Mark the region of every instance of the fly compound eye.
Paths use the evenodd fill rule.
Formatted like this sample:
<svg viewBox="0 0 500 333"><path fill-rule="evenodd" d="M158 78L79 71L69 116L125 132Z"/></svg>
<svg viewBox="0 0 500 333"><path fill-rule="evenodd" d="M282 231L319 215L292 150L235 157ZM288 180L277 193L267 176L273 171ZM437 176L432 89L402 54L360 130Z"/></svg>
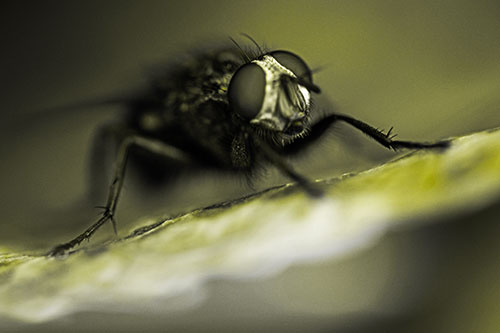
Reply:
<svg viewBox="0 0 500 333"><path fill-rule="evenodd" d="M265 94L266 77L264 71L256 64L251 63L241 66L233 76L230 82L228 90L228 96L230 107L239 115L246 119L252 119L258 114L262 107Z"/></svg>
<svg viewBox="0 0 500 333"><path fill-rule="evenodd" d="M268 53L282 65L291 71L296 75L299 80L299 82L313 92L320 93L320 88L313 84L312 79L312 72L304 61L300 57L293 53L288 51L279 50Z"/></svg>

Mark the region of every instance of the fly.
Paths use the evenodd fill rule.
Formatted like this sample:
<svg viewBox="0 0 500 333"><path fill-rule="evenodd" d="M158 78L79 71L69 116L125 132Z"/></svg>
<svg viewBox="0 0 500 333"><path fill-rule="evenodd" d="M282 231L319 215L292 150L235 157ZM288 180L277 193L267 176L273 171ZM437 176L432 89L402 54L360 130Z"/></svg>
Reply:
<svg viewBox="0 0 500 333"><path fill-rule="evenodd" d="M105 223L111 222L116 234L116 223L114 218L124 179L126 166L132 159L148 170L147 174L153 179L173 172L179 168L192 168L213 169L243 175L250 179L260 167L273 166L296 183L308 194L313 197L321 196L321 190L297 171L285 158L303 152L332 127L333 123L344 122L355 128L388 149L425 149L446 148L450 142L442 141L431 143L394 140L391 130L385 133L359 120L343 114L331 113L313 123L311 115L315 112L313 97L322 91L314 82L311 69L301 57L287 50L263 50L254 40L247 36L257 46L257 50L244 50L233 40L233 46L199 54L195 59L177 68L158 75L152 82L151 89L146 93L122 102L129 110L120 124L105 128L101 134L115 138L118 147L115 162L115 168L102 215L93 225L72 240L54 248L48 255L57 256L66 253L90 237Z"/></svg>

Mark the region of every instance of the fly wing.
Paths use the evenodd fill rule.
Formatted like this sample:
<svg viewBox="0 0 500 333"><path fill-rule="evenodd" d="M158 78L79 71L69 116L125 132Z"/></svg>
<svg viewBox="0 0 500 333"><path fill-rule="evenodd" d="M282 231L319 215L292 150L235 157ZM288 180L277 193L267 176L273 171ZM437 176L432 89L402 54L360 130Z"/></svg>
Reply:
<svg viewBox="0 0 500 333"><path fill-rule="evenodd" d="M16 115L15 119L9 122L8 126L12 129L21 130L23 127L51 121L69 114L80 113L103 112L100 107L108 106L112 107L114 106L123 107L117 110L122 112L142 103L147 103L148 99L146 90L138 89L118 94L107 96L91 98L76 102L45 108L36 109L25 113ZM0 126L3 131L5 126Z"/></svg>

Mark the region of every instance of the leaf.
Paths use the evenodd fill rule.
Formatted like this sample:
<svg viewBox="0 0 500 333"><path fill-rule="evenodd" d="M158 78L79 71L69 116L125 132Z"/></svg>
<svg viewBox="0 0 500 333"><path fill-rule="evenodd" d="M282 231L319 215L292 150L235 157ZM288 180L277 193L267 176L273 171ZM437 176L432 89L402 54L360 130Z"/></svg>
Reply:
<svg viewBox="0 0 500 333"><path fill-rule="evenodd" d="M284 185L244 198L197 210L174 218L138 221L138 225L144 225L125 237L106 244L84 248L62 260L38 255L15 254L4 248L0 257L0 315L22 321L37 322L53 319L76 312L88 311L141 313L151 311L169 312L199 302L205 294L208 281L270 278L292 266L311 262L338 260L357 251L371 247L388 231L400 226L442 221L448 217L480 209L498 201L500 192L500 130L496 129L453 139L451 148L445 151L423 151L413 152L376 168L356 174L347 174L339 178L316 181L327 193L322 199L311 199L294 185ZM302 286L307 290L312 286Z"/></svg>

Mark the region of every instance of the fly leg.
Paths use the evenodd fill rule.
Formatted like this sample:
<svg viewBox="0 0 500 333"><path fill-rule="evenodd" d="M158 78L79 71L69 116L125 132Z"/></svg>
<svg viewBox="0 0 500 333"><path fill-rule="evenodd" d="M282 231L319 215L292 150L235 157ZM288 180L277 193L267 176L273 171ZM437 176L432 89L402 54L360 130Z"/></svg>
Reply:
<svg viewBox="0 0 500 333"><path fill-rule="evenodd" d="M450 141L438 141L433 143L393 140L396 135L391 135L391 130L385 133L363 122L348 116L336 114L332 114L320 120L311 126L311 129L302 137L295 140L291 143L275 151L261 140L256 140L262 152L267 159L285 174L302 186L307 193L312 196L321 196L321 191L317 188L308 180L293 170L293 168L284 160L283 156L291 156L296 154L305 149L316 141L320 137L335 123L339 121L345 122L359 130L388 149L397 150L402 148L413 149L443 149L449 147Z"/></svg>
<svg viewBox="0 0 500 333"><path fill-rule="evenodd" d="M319 197L323 195L323 192L318 188L308 179L295 171L291 165L277 152L274 151L267 143L260 139L256 136L254 139L259 147L260 151L268 161L276 167L282 172L304 189L306 193L312 197Z"/></svg>
<svg viewBox="0 0 500 333"><path fill-rule="evenodd" d="M396 150L404 148L409 149L443 149L449 147L450 143L449 141L439 141L430 143L426 142L421 142L394 140L396 135L391 134L392 128L386 133L371 126L364 122L348 116L337 114L332 114L320 120L311 126L311 130L303 137L296 140L282 149L282 154L291 155L298 153L312 144L320 137L335 123L339 121L345 122L359 130L369 137L385 147L389 149Z"/></svg>
<svg viewBox="0 0 500 333"><path fill-rule="evenodd" d="M107 222L111 222L116 234L116 225L114 217L119 197L124 180L128 154L131 147L139 147L149 151L155 154L161 155L171 159L187 163L192 162L191 157L181 150L165 143L161 141L146 137L137 135L129 135L123 139L119 146L117 155L115 162L113 177L109 189L107 202L104 208L101 218L82 233L72 240L66 243L57 246L48 253L49 256L56 256L63 255L78 245L83 241L90 238L99 228Z"/></svg>
<svg viewBox="0 0 500 333"><path fill-rule="evenodd" d="M403 148L412 149L430 149L441 148L441 149L449 147L450 143L449 141L439 141L431 143L425 142L404 141L398 140L393 140L396 135L391 135L392 128L386 133L383 132L361 121L351 117L343 115L333 115L334 119L333 120L343 121L356 128L385 147L389 149L396 150Z"/></svg>
<svg viewBox="0 0 500 333"><path fill-rule="evenodd" d="M106 194L106 188L101 185L108 183L109 181L108 177L110 172L109 167L113 165L113 157L117 155L117 146L127 135L127 129L125 126L118 123L111 123L99 127L93 139L89 167L88 182L89 186L88 195L89 200L93 203L104 200Z"/></svg>

